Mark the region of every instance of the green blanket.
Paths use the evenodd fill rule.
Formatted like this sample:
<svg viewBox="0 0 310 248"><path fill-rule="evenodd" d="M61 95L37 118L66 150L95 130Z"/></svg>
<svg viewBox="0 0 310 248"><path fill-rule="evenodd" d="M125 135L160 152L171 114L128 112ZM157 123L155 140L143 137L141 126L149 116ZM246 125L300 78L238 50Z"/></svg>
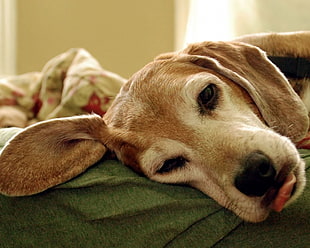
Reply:
<svg viewBox="0 0 310 248"><path fill-rule="evenodd" d="M280 213L274 213L264 222L257 224L246 223L202 193L189 187L183 186L159 184L136 174L119 162L111 160L97 163L83 174L73 180L40 194L29 197L11 197L0 196L0 248L19 247L38 247L43 248L76 247L131 247L189 247L193 248L210 247L309 247L310 241L310 191L308 186L302 196L293 204ZM0 129L0 149L18 129ZM307 177L310 178L310 150L299 150L307 162Z"/></svg>

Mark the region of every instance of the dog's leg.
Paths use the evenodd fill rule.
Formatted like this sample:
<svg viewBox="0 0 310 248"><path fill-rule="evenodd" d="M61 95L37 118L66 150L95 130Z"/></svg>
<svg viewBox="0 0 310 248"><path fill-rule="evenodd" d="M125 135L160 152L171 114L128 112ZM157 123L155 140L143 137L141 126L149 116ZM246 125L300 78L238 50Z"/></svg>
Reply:
<svg viewBox="0 0 310 248"><path fill-rule="evenodd" d="M268 55L275 56L286 56L295 57L310 58L310 31L303 31L299 32L277 33L266 33L250 35L242 36L234 40L236 41L248 43L258 47L265 51Z"/></svg>

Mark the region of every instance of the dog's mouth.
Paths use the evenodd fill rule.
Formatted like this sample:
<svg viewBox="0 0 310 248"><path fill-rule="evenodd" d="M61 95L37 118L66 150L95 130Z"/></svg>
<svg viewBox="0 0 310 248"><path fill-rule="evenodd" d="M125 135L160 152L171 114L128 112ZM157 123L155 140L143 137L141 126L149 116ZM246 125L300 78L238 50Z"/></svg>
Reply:
<svg viewBox="0 0 310 248"><path fill-rule="evenodd" d="M291 198L293 196L296 189L296 184L297 180L295 174L291 171L283 180L283 176L279 172L278 181L277 179L274 185L274 186L269 189L265 195L261 203L263 207L268 207L273 210L278 212L282 211L286 204Z"/></svg>

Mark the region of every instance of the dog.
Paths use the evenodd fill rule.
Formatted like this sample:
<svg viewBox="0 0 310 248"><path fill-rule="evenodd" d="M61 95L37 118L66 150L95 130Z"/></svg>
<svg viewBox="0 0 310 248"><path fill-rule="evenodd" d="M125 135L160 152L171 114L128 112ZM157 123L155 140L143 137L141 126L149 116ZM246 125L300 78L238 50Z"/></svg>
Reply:
<svg viewBox="0 0 310 248"><path fill-rule="evenodd" d="M303 161L299 155L295 145L308 134L310 101L309 80L303 79L289 80L267 56L310 58L310 32L293 32L250 35L227 41L195 43L180 51L160 55L131 77L122 88L112 105L104 116L88 115L55 119L38 123L26 128L11 139L4 148L0 156L0 193L11 196L19 196L35 194L73 178L101 159L108 152L114 153L120 161L134 170L157 182L177 184L187 184L202 191L223 206L229 209L246 221L259 222L266 219L271 210L280 211L300 195L306 183Z"/></svg>

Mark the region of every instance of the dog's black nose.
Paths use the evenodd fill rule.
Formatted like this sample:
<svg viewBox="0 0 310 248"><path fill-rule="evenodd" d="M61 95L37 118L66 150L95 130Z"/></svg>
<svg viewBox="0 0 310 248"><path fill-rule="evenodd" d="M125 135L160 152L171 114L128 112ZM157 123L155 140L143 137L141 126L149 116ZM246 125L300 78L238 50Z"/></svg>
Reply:
<svg viewBox="0 0 310 248"><path fill-rule="evenodd" d="M235 185L238 190L243 193L249 196L261 196L265 194L268 190L273 185L275 180L276 172L272 163L271 159L261 151L256 151L249 154L245 159L242 164L242 171L236 176L235 181Z"/></svg>

